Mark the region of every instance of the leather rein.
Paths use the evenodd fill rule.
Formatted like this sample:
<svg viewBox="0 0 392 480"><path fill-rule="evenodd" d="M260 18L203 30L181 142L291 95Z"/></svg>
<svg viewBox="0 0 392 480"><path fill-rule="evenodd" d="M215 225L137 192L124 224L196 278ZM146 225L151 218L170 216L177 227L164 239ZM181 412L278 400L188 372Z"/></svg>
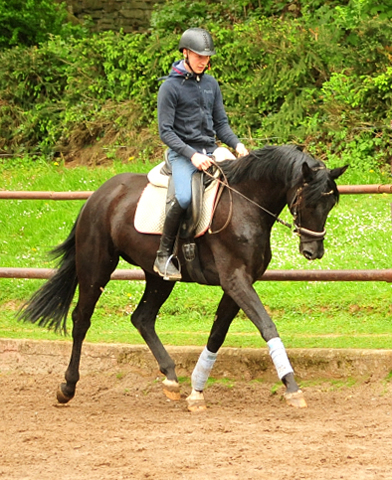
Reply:
<svg viewBox="0 0 392 480"><path fill-rule="evenodd" d="M297 188L295 195L289 205L289 209L294 219L294 225L281 219L280 217L252 200L240 192L229 185L227 179L219 165L215 161L213 165L217 168L224 180L223 181L207 171L203 171L211 178L220 182L220 188L218 192L212 217L213 219L217 205L225 187L229 190L230 198L230 211L227 219L224 225L219 229L213 232L209 227L209 234L217 234L224 230L230 222L232 215L232 191L260 209L274 218L275 221L290 229L294 228L293 232L300 237L303 243L308 243L315 240L320 241L324 239L326 232L325 228L322 232L317 232L300 226L300 221L299 208L302 202L303 197L302 194L303 190L307 184L305 183ZM329 192L323 195L328 195L333 193L333 191Z"/></svg>

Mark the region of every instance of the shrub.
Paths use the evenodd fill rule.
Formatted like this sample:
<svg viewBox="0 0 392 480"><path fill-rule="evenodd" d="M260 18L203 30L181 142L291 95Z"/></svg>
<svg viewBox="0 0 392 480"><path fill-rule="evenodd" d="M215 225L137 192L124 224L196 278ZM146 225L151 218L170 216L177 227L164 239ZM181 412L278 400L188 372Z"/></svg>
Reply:
<svg viewBox="0 0 392 480"><path fill-rule="evenodd" d="M0 0L0 22L1 26L0 35L0 48L7 48L18 45L32 46L37 45L48 40L50 34L61 34L67 21L67 11L64 3L59 4L51 0Z"/></svg>
<svg viewBox="0 0 392 480"><path fill-rule="evenodd" d="M9 151L39 151L53 155L72 155L72 148L80 149L83 144L96 145L114 153L116 145L127 143L126 131L157 133L155 112L159 78L168 74L172 62L180 57L177 47L180 35L187 26L203 26L212 32L218 53L213 59L213 74L221 85L227 111L234 131L251 144L295 142L301 144L324 159L348 151L356 168L388 162L391 157L390 130L392 87L392 71L389 65L392 34L389 24L392 12L367 0L354 0L345 3L317 1L297 3L250 0L214 2L210 0L195 2L187 0L160 3L153 16L150 32L126 35L122 32L108 32L67 38L57 35L35 47L18 46L0 52L0 148Z"/></svg>

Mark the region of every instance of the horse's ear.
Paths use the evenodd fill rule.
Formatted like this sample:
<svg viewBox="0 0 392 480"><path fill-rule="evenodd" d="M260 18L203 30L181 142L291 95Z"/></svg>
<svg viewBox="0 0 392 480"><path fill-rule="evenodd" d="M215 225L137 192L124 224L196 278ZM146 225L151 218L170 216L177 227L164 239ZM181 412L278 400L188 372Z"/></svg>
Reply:
<svg viewBox="0 0 392 480"><path fill-rule="evenodd" d="M345 166L338 168L332 169L330 172L332 179L336 180L339 177L346 171L349 165L345 165Z"/></svg>
<svg viewBox="0 0 392 480"><path fill-rule="evenodd" d="M308 183L312 180L314 173L306 161L302 165L302 171L303 177L305 182Z"/></svg>

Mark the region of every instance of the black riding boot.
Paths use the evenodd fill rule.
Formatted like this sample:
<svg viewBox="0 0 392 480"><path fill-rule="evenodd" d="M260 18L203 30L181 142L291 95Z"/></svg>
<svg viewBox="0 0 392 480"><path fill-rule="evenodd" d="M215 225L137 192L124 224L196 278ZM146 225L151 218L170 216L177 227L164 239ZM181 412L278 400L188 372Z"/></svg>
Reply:
<svg viewBox="0 0 392 480"><path fill-rule="evenodd" d="M181 279L181 274L170 258L173 252L174 243L180 226L180 223L185 211L179 204L176 197L171 203L167 212L163 228L163 231L158 252L154 264L153 269L166 280L176 281Z"/></svg>

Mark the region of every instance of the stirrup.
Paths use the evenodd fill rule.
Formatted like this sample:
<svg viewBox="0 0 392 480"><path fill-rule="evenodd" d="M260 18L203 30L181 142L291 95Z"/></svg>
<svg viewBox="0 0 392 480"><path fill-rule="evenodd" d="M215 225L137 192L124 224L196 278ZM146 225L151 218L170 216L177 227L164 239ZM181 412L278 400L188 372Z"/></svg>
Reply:
<svg viewBox="0 0 392 480"><path fill-rule="evenodd" d="M176 255L172 254L168 258L166 262L165 267L163 278L165 280L172 281L177 280L181 280L182 277L181 272L181 265ZM169 275L167 271L170 266L171 264L176 271L171 275ZM174 258L176 259L178 264L178 268L176 267L172 261Z"/></svg>
<svg viewBox="0 0 392 480"><path fill-rule="evenodd" d="M181 280L182 277L181 272L181 265L178 259L178 257L173 254L171 255L170 255L166 261L164 270L163 272L159 270L155 263L153 268L155 272L162 276L164 280L170 281L174 281ZM178 269L172 262L172 258L176 258L179 266ZM168 269L171 265L176 271L171 274L168 273Z"/></svg>

